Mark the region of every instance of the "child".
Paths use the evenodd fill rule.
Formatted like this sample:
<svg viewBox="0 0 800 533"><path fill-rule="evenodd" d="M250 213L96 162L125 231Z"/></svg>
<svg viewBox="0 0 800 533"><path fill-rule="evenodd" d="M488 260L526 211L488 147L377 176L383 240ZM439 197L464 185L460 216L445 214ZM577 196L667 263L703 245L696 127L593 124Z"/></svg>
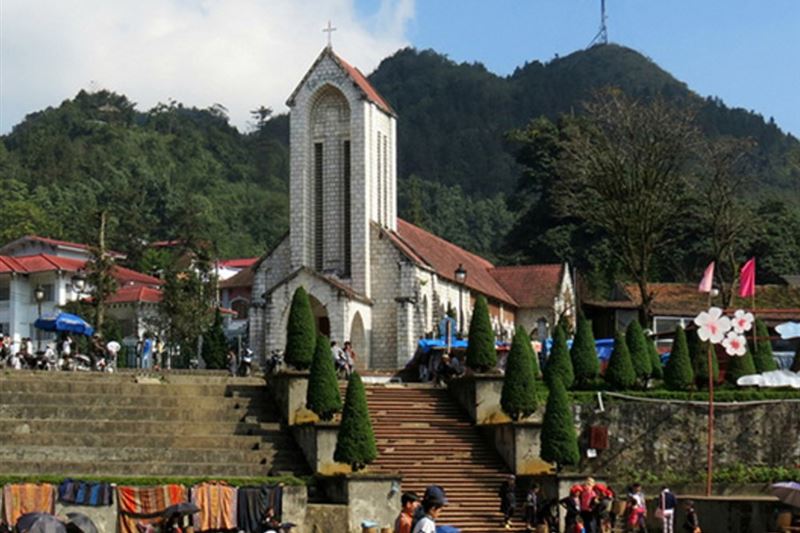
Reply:
<svg viewBox="0 0 800 533"><path fill-rule="evenodd" d="M684 531L691 533L700 533L701 531L699 523L699 519L697 514L694 508L694 502L691 500L687 500L685 503L685 508L686 516L683 527Z"/></svg>
<svg viewBox="0 0 800 533"><path fill-rule="evenodd" d="M586 533L586 530L584 526L584 522L582 516L578 515L575 520L575 522L571 529L568 533Z"/></svg>

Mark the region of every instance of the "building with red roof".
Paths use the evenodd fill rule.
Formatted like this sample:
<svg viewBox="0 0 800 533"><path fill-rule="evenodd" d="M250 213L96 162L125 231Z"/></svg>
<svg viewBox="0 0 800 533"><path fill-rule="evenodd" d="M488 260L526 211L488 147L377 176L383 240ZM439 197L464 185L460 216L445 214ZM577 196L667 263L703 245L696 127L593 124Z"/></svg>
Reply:
<svg viewBox="0 0 800 533"><path fill-rule="evenodd" d="M486 298L497 337L509 339L516 324L542 333L559 317L574 318L574 292L568 267L561 265L501 267L397 217L397 114L362 73L328 47L321 52L286 103L290 106L290 233L275 247L250 266L219 285L232 302L244 302L242 288L252 286L248 309L250 346L260 356L283 349L288 311L293 294L301 285L308 292L319 332L340 343L350 340L359 356L356 363L369 368L394 368L403 367L416 350L419 339L432 334L448 311L456 313L458 330L466 332L477 295Z"/></svg>

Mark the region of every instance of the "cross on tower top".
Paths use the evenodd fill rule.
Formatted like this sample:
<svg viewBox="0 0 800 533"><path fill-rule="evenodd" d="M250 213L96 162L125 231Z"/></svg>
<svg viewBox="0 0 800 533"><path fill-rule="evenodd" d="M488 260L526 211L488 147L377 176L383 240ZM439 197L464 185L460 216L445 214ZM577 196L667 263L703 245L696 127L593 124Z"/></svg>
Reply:
<svg viewBox="0 0 800 533"><path fill-rule="evenodd" d="M324 32L328 34L327 37L327 46L328 48L332 48L332 32L337 30L337 28L333 27L332 26L330 19L326 28L322 30Z"/></svg>

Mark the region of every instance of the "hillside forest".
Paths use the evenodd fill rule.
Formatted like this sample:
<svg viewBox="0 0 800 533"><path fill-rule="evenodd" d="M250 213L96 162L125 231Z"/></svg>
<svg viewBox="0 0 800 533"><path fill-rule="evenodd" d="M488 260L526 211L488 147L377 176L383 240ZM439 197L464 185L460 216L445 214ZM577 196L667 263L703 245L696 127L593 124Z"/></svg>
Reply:
<svg viewBox="0 0 800 533"><path fill-rule="evenodd" d="M368 78L398 112L398 182L400 216L498 263L569 262L579 269L596 295L606 294L616 280L695 280L712 258L724 264L720 276L729 278L735 265L751 255L759 257L759 282L778 281L782 275L800 272L800 143L769 118L697 94L638 52L616 45L603 45L546 62L532 61L501 78L477 63L458 64L433 51L405 49L384 60ZM259 256L276 244L288 228L288 116L262 106L253 110L251 128L242 132L231 125L222 104L199 110L171 100L144 111L124 95L108 91L82 92L60 104L31 114L0 139L0 243L31 233L90 243L95 239L98 213L108 212L108 246L127 254L131 266L148 272L154 267L150 242L175 239L211 243L215 257ZM672 147L673 165L666 174L638 163L649 139L655 138ZM633 266L625 251L637 237L637 222L649 228L647 265ZM625 118L651 125L650 138L626 142L618 121ZM592 152L618 170L604 186L588 160L577 155ZM616 205L640 205L624 214L628 225L619 225L608 211ZM678 124L686 137L680 141L662 133Z"/></svg>

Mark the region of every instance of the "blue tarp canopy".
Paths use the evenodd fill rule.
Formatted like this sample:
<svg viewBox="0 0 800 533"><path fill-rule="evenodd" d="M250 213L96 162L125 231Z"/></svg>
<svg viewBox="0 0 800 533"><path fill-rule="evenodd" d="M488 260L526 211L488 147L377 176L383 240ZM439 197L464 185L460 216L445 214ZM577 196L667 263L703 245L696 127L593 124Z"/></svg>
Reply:
<svg viewBox="0 0 800 533"><path fill-rule="evenodd" d="M608 338L604 339L595 339L595 346L597 355L600 360L608 360L610 357L613 350L614 340L613 338ZM551 352L553 344L552 337L545 340L545 346L547 350L547 354ZM571 349L573 340L568 338L567 343L568 348Z"/></svg>
<svg viewBox="0 0 800 533"><path fill-rule="evenodd" d="M63 312L53 315L42 316L35 321L34 326L39 329L46 331L57 332L66 332L89 336L94 335L94 328L87 322L79 316Z"/></svg>

